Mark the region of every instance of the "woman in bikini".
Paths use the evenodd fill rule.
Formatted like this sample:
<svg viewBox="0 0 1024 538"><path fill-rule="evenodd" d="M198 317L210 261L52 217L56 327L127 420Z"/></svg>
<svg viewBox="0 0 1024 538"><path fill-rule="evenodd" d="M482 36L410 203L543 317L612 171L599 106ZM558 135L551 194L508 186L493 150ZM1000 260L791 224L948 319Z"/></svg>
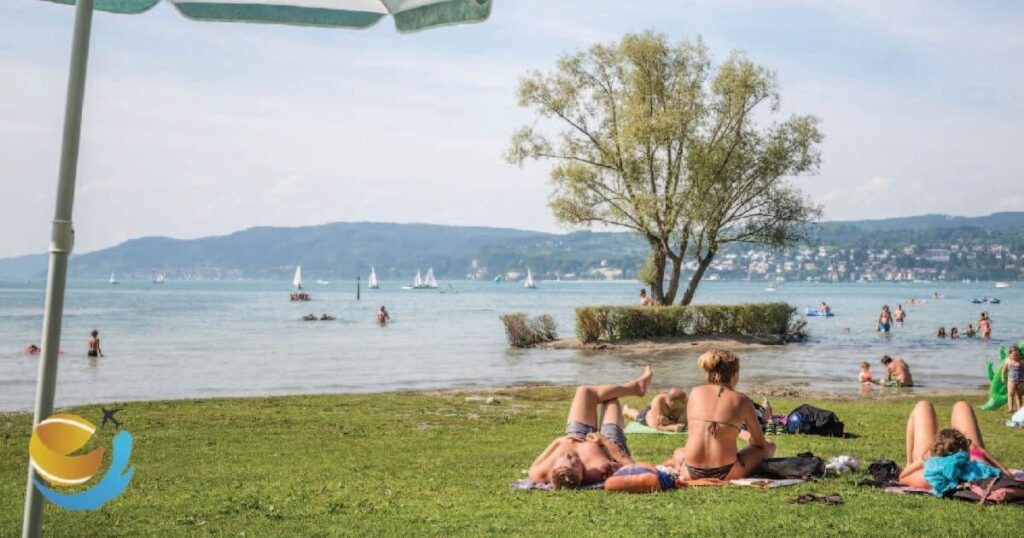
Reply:
<svg viewBox="0 0 1024 538"><path fill-rule="evenodd" d="M698 365L705 373L707 383L692 389L688 398L687 415L689 434L686 445L675 451L672 462L679 469L682 480L710 478L722 480L740 479L750 476L763 460L774 455L776 445L766 439L757 417L753 402L746 396L733 390L739 379L739 358L733 353L722 350L704 352L698 360ZM742 438L749 445L741 450L737 450L737 438ZM744 423L748 429L745 433L740 428Z"/></svg>
<svg viewBox="0 0 1024 538"><path fill-rule="evenodd" d="M942 443L935 442L947 438L962 438L963 451L967 452L971 461L978 461L989 464L1008 476L1013 476L1008 469L987 453L976 417L970 405L963 401L956 402L952 409L950 421L951 428L940 432L936 413L934 407L930 402L923 400L918 402L908 418L906 430L906 467L901 473L899 481L901 485L920 488L930 488L931 486L924 476L924 465L926 460L933 455L942 456L948 455L949 450L936 450Z"/></svg>

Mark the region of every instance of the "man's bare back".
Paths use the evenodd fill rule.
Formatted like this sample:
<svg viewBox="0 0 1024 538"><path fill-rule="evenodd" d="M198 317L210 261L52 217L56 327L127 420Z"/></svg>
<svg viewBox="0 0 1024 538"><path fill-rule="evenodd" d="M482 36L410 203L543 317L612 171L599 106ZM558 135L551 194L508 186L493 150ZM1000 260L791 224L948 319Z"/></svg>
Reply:
<svg viewBox="0 0 1024 538"><path fill-rule="evenodd" d="M887 370L887 378L898 380L902 386L913 386L913 380L908 366L902 358L895 358L886 366Z"/></svg>

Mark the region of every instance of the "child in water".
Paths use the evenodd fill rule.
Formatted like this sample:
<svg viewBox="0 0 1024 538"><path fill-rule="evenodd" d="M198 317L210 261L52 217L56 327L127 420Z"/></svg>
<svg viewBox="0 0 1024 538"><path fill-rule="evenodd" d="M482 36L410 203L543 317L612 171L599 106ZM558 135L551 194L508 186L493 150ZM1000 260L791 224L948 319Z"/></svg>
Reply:
<svg viewBox="0 0 1024 538"><path fill-rule="evenodd" d="M874 379L870 371L870 364L867 362L862 362L860 367L859 382L867 384L874 384L878 382Z"/></svg>

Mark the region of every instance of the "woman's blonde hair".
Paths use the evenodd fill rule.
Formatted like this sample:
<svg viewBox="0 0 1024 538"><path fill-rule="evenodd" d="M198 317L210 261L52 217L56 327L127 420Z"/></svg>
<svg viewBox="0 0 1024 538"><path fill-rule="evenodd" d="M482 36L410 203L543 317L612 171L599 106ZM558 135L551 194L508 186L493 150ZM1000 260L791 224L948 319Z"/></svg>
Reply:
<svg viewBox="0 0 1024 538"><path fill-rule="evenodd" d="M706 352L699 357L698 362L699 366L705 373L707 383L728 386L732 386L735 382L739 369L739 357L733 353L725 350L712 350Z"/></svg>

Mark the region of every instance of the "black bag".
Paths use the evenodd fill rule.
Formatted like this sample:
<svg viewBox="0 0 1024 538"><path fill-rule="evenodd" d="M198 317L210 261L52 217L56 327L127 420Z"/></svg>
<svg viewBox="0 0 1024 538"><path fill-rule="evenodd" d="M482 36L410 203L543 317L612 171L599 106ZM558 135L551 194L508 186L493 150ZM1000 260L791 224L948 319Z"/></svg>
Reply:
<svg viewBox="0 0 1024 538"><path fill-rule="evenodd" d="M803 404L792 411L787 418L787 430L791 433L802 433L816 435L842 437L844 433L844 424L834 412Z"/></svg>
<svg viewBox="0 0 1024 538"><path fill-rule="evenodd" d="M753 476L783 479L808 479L814 477L821 477L825 475L825 465L822 459L810 454L806 454L795 457L781 458L770 458L763 460L761 465Z"/></svg>
<svg viewBox="0 0 1024 538"><path fill-rule="evenodd" d="M897 464L890 460L882 460L871 463L868 467L868 473L872 475L872 479L864 479L857 484L861 486L884 487L893 487L899 485L899 478L901 470Z"/></svg>

